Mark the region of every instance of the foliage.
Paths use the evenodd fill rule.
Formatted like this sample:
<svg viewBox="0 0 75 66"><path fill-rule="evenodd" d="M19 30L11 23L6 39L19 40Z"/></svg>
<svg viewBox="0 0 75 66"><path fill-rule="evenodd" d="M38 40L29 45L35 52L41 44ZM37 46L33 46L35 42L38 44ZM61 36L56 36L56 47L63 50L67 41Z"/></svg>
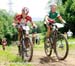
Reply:
<svg viewBox="0 0 75 66"><path fill-rule="evenodd" d="M63 17L66 21L68 24L66 29L68 30L69 28L74 34L75 36L75 0L67 0L64 5L63 4L60 8L60 11Z"/></svg>
<svg viewBox="0 0 75 66"><path fill-rule="evenodd" d="M11 37L13 35L13 33L15 33L17 31L13 28L12 23L13 22L13 16L9 14L8 12L5 11L5 10L0 10L0 38L6 37L7 39L11 39ZM7 35L8 37L6 37ZM9 38L10 37L10 38Z"/></svg>
<svg viewBox="0 0 75 66"><path fill-rule="evenodd" d="M45 32L46 31L44 26L44 22L42 21L38 21L40 22L35 22L37 26L37 32L40 33Z"/></svg>
<svg viewBox="0 0 75 66"><path fill-rule="evenodd" d="M62 3L65 4L65 2L68 0L62 0Z"/></svg>

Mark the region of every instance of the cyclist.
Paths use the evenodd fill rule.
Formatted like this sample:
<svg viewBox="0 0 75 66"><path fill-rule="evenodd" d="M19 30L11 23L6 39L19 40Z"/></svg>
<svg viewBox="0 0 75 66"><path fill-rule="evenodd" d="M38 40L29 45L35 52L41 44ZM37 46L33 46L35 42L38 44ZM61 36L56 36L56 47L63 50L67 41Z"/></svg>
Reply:
<svg viewBox="0 0 75 66"><path fill-rule="evenodd" d="M20 14L15 15L13 25L14 26L18 25L16 24L23 22L26 26L29 21L33 27L37 26L32 22L32 20L31 16L28 15L29 11L30 10L26 7L25 6L22 10L22 13ZM21 31L19 27L18 30L18 45L19 49L20 47L21 42L20 44L21 37Z"/></svg>
<svg viewBox="0 0 75 66"><path fill-rule="evenodd" d="M52 23L54 23L56 18L58 18L62 23L66 23L66 22L56 10L57 6L57 4L53 2L53 3L50 4L50 9L49 14L45 16L45 20L44 25L46 28L47 29L46 38L49 38L51 31Z"/></svg>

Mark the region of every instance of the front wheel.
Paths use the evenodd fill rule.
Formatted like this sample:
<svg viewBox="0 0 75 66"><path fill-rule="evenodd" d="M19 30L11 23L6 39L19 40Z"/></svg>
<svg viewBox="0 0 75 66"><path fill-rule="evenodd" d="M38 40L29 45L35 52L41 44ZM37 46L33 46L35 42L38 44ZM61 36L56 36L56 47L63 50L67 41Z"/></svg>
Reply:
<svg viewBox="0 0 75 66"><path fill-rule="evenodd" d="M45 53L47 56L51 56L52 52L52 46L50 40L47 38L45 38L44 41L44 45Z"/></svg>
<svg viewBox="0 0 75 66"><path fill-rule="evenodd" d="M30 62L32 60L33 52L33 46L29 38L24 38L26 39L21 42L25 44L23 44L22 43L22 59L25 61ZM24 47L23 45L24 45L26 46Z"/></svg>
<svg viewBox="0 0 75 66"><path fill-rule="evenodd" d="M68 42L66 38L63 36L65 35L59 34L57 38L56 39L56 50L55 48L57 58L60 60L63 60L67 57L69 49Z"/></svg>

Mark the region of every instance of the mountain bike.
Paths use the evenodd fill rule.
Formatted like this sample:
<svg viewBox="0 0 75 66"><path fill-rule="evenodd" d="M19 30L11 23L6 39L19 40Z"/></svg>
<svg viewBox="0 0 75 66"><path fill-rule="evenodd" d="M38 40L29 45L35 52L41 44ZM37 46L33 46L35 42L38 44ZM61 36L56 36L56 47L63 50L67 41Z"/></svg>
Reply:
<svg viewBox="0 0 75 66"><path fill-rule="evenodd" d="M20 39L21 44L19 50L20 48L19 53L22 58L22 60L29 62L32 60L33 52L33 45L29 37L25 35L28 33L29 27L27 25L23 24L18 24L19 28L20 26L21 32L21 41Z"/></svg>
<svg viewBox="0 0 75 66"><path fill-rule="evenodd" d="M66 39L62 33L57 30L60 28L65 26L63 25L58 23L54 23L53 25L52 23L52 30L49 38L47 38L45 37L44 41L44 45L45 53L47 56L51 56L52 52L52 48L54 51L54 52L59 60L64 60L67 56L69 51L69 47L67 39Z"/></svg>

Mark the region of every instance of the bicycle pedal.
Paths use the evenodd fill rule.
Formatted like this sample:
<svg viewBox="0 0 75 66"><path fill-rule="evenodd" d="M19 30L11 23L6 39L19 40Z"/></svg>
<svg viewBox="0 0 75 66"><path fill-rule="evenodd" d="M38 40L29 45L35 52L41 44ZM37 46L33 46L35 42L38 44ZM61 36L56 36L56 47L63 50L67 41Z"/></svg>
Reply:
<svg viewBox="0 0 75 66"><path fill-rule="evenodd" d="M28 51L29 51L29 48L25 49Z"/></svg>
<svg viewBox="0 0 75 66"><path fill-rule="evenodd" d="M23 51L26 52L30 50L27 48Z"/></svg>
<svg viewBox="0 0 75 66"><path fill-rule="evenodd" d="M25 52L27 52L26 48L24 51Z"/></svg>
<svg viewBox="0 0 75 66"><path fill-rule="evenodd" d="M48 37L47 41L49 44L50 41Z"/></svg>

